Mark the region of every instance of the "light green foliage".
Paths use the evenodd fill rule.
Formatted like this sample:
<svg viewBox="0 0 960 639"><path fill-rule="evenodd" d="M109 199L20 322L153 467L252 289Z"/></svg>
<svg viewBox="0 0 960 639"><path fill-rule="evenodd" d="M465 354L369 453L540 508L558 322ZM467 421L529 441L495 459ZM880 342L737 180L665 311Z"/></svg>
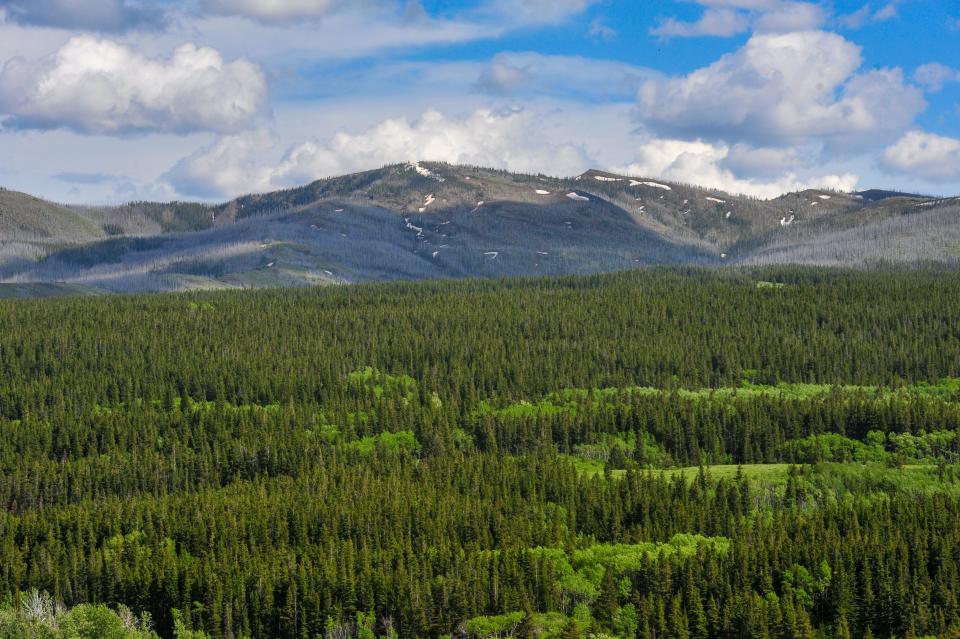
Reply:
<svg viewBox="0 0 960 639"><path fill-rule="evenodd" d="M376 451L390 454L409 453L417 454L422 448L414 433L409 431L401 431L396 433L383 432L377 435L365 437L359 440L347 444L347 448L359 452L364 455L371 455Z"/></svg>
<svg viewBox="0 0 960 639"><path fill-rule="evenodd" d="M514 636L524 618L525 612L515 612L502 615L474 617L465 623L465 629L475 639L504 638ZM537 635L543 639L552 639L559 637L568 619L565 615L555 612L548 613L533 613L532 618L532 625Z"/></svg>
<svg viewBox="0 0 960 639"><path fill-rule="evenodd" d="M632 387L591 389L568 389L551 393L542 399L533 402L525 400L504 405L497 409L491 401L480 402L479 414L494 414L500 417L514 418L563 413L576 414L584 403L595 411L636 396L676 396L685 399L716 401L766 396L794 400L808 400L832 394L840 394L855 399L861 398L907 400L914 398L941 399L951 401L960 401L960 378L947 378L935 383L920 382L896 388L873 386L841 385L797 383L780 383L772 385L758 384L749 381L756 371L747 371L743 386L700 389L661 389L649 387Z"/></svg>
<svg viewBox="0 0 960 639"><path fill-rule="evenodd" d="M180 611L176 609L172 611L174 622L174 633L175 639L210 639L206 633L196 630L189 629L183 619L183 617Z"/></svg>
<svg viewBox="0 0 960 639"><path fill-rule="evenodd" d="M635 606L631 604L627 604L617 610L611 623L611 628L618 636L630 638L635 637L638 629L638 615Z"/></svg>
<svg viewBox="0 0 960 639"><path fill-rule="evenodd" d="M368 388L374 395L378 399L386 397L400 397L408 401L412 400L416 391L416 381L408 375L391 375L380 371L372 367L366 367L348 374L348 380L352 383Z"/></svg>
<svg viewBox="0 0 960 639"><path fill-rule="evenodd" d="M81 604L69 610L43 593L33 591L22 595L16 606L0 605L0 639L159 639L152 630L149 616L136 617L127 607L120 607L116 611L104 605ZM177 639L206 639L199 636L192 638L188 635L177 635Z"/></svg>
<svg viewBox="0 0 960 639"><path fill-rule="evenodd" d="M830 566L824 559L812 572L802 565L795 565L792 569L784 571L782 578L785 593L792 594L801 605L808 609L813 606L814 598L822 593L830 586L832 579L832 571Z"/></svg>
<svg viewBox="0 0 960 639"><path fill-rule="evenodd" d="M854 440L835 433L826 433L818 435L812 435L802 439L788 440L782 447L784 456L799 463L838 462L860 462L883 461L886 457L882 442L885 438L882 432L872 431L868 437L869 443ZM878 434L880 443L876 443L877 439Z"/></svg>
<svg viewBox="0 0 960 639"><path fill-rule="evenodd" d="M515 612L502 615L484 616L475 617L467 621L465 625L467 632L480 639L491 637L502 637L511 636L525 614L522 612Z"/></svg>
<svg viewBox="0 0 960 639"><path fill-rule="evenodd" d="M571 555L559 548L535 548L528 551L533 557L549 559L562 590L577 601L593 601L597 596L605 572L609 567L617 577L639 569L646 563L678 557L690 557L701 551L723 554L729 551L729 540L718 537L705 537L700 535L676 534L666 543L655 542L636 544L595 544L576 550ZM618 587L622 590L624 585L621 581Z"/></svg>

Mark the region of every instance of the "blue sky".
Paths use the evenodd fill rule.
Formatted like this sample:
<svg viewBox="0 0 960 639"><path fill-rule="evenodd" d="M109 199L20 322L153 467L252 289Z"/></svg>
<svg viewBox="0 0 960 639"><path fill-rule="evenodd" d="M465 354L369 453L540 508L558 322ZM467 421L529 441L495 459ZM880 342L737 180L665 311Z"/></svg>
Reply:
<svg viewBox="0 0 960 639"><path fill-rule="evenodd" d="M144 199L225 199L246 192L282 188L319 178L403 161L432 160L495 166L520 171L570 176L591 167L698 184L763 197L812 186L845 190L880 187L940 194L960 194L960 2L920 0L688 0L190 0L185 2L120 0L0 0L0 184L59 201L97 203Z"/></svg>

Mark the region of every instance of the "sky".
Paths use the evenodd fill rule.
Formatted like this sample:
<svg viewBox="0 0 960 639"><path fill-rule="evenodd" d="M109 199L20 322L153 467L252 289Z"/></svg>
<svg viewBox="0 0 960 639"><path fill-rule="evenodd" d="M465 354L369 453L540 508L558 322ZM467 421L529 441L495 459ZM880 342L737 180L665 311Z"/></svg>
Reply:
<svg viewBox="0 0 960 639"><path fill-rule="evenodd" d="M225 200L241 194L287 188L320 178L409 161L441 161L571 177L591 168L705 186L763 198L805 188L853 189L884 188L938 195L960 194L960 0L186 0L0 0L0 185L64 203L113 203L137 200Z"/></svg>

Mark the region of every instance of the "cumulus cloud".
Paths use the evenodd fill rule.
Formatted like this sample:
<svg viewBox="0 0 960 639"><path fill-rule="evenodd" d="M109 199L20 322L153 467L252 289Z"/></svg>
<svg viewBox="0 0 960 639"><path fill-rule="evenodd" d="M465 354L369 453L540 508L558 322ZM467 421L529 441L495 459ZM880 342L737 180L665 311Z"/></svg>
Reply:
<svg viewBox="0 0 960 639"><path fill-rule="evenodd" d="M187 44L178 47L168 59L150 59L122 44L89 36L78 36L70 40L54 54L39 60L11 59L0 70L0 112L8 116L3 123L5 127L42 129L65 128L88 134L120 134L142 132L165 132L182 133L200 130L228 132L248 127L264 109L267 96L266 80L259 67L244 59L227 63L216 50Z"/></svg>
<svg viewBox="0 0 960 639"><path fill-rule="evenodd" d="M771 10L763 13L756 21L755 29L760 32L775 33L784 33L800 31L809 31L818 29L827 21L827 14L820 5L803 2L783 2Z"/></svg>
<svg viewBox="0 0 960 639"><path fill-rule="evenodd" d="M860 48L838 35L824 32L798 32L794 33L753 35L744 47L686 76L649 80L639 89L639 118L652 130L670 137L749 143L758 146L780 146L819 141L845 147L874 144L885 135L893 135L907 128L925 107L922 91L905 83L900 69L881 69L857 74L862 61Z"/></svg>
<svg viewBox="0 0 960 639"><path fill-rule="evenodd" d="M99 31L122 31L130 28L146 26L156 26L163 21L162 11L123 0L0 0L0 9L6 12L7 19L20 24Z"/></svg>
<svg viewBox="0 0 960 639"><path fill-rule="evenodd" d="M882 165L889 170L902 173L933 182L943 183L960 181L960 140L921 131L913 131L908 133L883 153Z"/></svg>
<svg viewBox="0 0 960 639"><path fill-rule="evenodd" d="M497 54L484 69L477 81L477 89L496 95L510 95L522 93L544 95L587 95L594 99L631 99L645 80L661 76L653 70L616 61L571 56L545 55L533 52L510 52Z"/></svg>
<svg viewBox="0 0 960 639"><path fill-rule="evenodd" d="M955 69L939 63L928 63L917 68L913 76L914 81L924 86L929 91L933 93L941 91L947 83L960 82L960 70Z"/></svg>
<svg viewBox="0 0 960 639"><path fill-rule="evenodd" d="M802 179L790 171L772 180L746 179L738 176L725 165L735 151L725 145L712 144L702 141L688 141L672 139L651 139L641 146L634 162L617 170L622 173L639 177L653 177L719 189L727 192L765 198L775 197L787 192L811 188L834 189L844 191L854 191L858 183L858 176L852 174L819 176Z"/></svg>
<svg viewBox="0 0 960 639"><path fill-rule="evenodd" d="M166 178L181 194L205 197L226 197L252 191L265 191L308 182L323 177L348 173L394 163L419 160L494 166L520 172L547 172L559 175L571 175L589 168L590 162L583 150L574 144L554 141L536 133L533 124L536 114L526 111L504 111L479 110L465 117L450 117L431 109L413 122L405 118L389 119L361 133L355 134L339 132L327 141L311 140L291 148L278 163L265 163L260 160L275 143L265 130L223 137L213 145L181 160L166 174Z"/></svg>

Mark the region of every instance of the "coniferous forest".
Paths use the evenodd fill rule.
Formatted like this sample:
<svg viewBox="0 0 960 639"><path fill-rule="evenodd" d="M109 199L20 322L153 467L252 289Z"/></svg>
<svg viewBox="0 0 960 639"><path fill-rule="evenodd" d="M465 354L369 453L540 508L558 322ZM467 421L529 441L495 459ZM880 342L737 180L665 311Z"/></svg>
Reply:
<svg viewBox="0 0 960 639"><path fill-rule="evenodd" d="M579 639L759 639L960 637L960 273L921 270L881 273L782 268L747 271L657 269L595 277L381 284L333 288L0 302L0 637L395 639Z"/></svg>

